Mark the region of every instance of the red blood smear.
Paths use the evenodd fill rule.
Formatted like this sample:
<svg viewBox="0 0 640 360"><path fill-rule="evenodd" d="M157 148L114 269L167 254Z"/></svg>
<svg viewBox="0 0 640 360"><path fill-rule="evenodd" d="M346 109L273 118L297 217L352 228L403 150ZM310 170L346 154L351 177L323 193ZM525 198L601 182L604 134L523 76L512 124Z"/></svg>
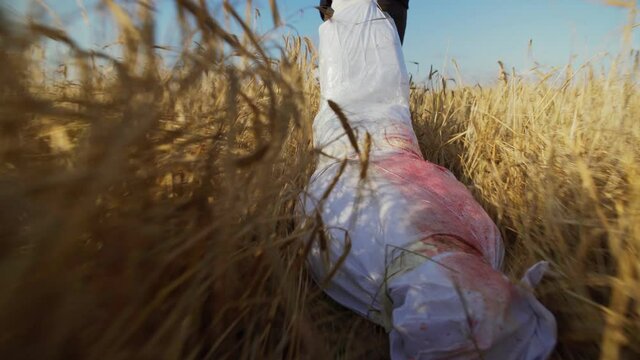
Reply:
<svg viewBox="0 0 640 360"><path fill-rule="evenodd" d="M422 159L422 157L418 143L412 130L408 128L399 126L396 126L384 133L385 145L394 150L398 150L408 155Z"/></svg>
<svg viewBox="0 0 640 360"><path fill-rule="evenodd" d="M451 278L461 291L462 296L469 291L481 295L484 319L504 319L508 306L515 293L515 288L501 273L492 267L492 262L498 257L496 253L501 241L495 224L473 197L466 187L458 181L447 169L423 160L410 151L374 159L373 163L385 179L397 187L398 191L407 199L410 207L407 214L418 233L423 235L421 242L425 245L424 255L432 257L438 254L447 252L452 254L440 260L447 268L455 270L450 273ZM480 346L488 346L494 334L475 318L471 317L468 321L473 335Z"/></svg>
<svg viewBox="0 0 640 360"><path fill-rule="evenodd" d="M487 321L499 324L509 320L509 305L519 297L515 286L501 273L483 262L461 253L457 253L445 258L443 262L446 267L456 270L449 273L451 278L461 291L461 296L468 292L481 295L483 309L482 313L485 323L479 323L472 316L469 320L469 325L476 340L481 347L487 346L492 342L492 338L499 335L489 329L481 328L487 325Z"/></svg>
<svg viewBox="0 0 640 360"><path fill-rule="evenodd" d="M423 240L444 249L447 237L450 241L448 245L468 253L469 246L491 263L494 260L500 239L492 221L481 206L477 203L466 187L462 184L446 169L421 159L411 152L373 159L373 163L385 179L396 186L398 190L412 204L408 212L412 224ZM428 240L435 235L446 235L448 236Z"/></svg>

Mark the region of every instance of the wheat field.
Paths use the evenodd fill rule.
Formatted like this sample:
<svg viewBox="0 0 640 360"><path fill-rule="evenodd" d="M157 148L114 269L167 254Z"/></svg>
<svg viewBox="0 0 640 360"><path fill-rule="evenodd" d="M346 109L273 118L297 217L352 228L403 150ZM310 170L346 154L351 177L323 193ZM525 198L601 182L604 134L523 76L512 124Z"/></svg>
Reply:
<svg viewBox="0 0 640 360"><path fill-rule="evenodd" d="M302 224L294 206L312 171L318 150L312 147L311 124L320 100L316 78L317 54L309 38L285 37L275 49L251 29L245 16L225 2L224 16L214 16L202 1L176 0L178 15L174 22L183 39L176 63L168 67L161 57L162 45L154 43L155 17L151 0L138 0L133 13L112 0L101 1L119 31L120 54L84 49L66 31L37 19L14 22L0 11L0 289L0 359L385 359L389 351L385 332L329 300L305 272L306 239L322 229ZM640 356L640 125L639 52L626 48L605 71L596 63L523 77L502 68L493 87L457 86L434 70L426 84L412 86L411 107L414 126L425 158L452 170L497 222L507 244L507 274L517 279L528 266L544 258L552 264L537 296L558 318L559 341L554 359L628 359ZM46 50L51 42L66 49L65 65L52 68ZM282 24L275 1L270 1L274 25Z"/></svg>

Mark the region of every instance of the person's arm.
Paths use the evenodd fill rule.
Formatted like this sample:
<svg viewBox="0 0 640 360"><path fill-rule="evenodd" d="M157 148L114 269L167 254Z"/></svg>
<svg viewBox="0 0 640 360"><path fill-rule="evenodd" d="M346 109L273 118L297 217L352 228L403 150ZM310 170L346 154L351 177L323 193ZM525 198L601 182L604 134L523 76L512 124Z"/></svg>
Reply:
<svg viewBox="0 0 640 360"><path fill-rule="evenodd" d="M331 7L332 3L332 0L321 0L320 3L319 7L320 11L320 15L323 21L329 20L330 16L329 14L326 18L325 16Z"/></svg>

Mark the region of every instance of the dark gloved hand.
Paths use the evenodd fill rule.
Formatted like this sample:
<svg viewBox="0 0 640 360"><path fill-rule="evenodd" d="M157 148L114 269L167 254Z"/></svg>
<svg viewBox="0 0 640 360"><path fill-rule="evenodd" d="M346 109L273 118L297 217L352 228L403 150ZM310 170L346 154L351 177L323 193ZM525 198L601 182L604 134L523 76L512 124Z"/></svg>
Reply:
<svg viewBox="0 0 640 360"><path fill-rule="evenodd" d="M334 11L331 7L332 3L332 0L320 0L320 5L316 8L320 11L320 15L324 22L330 19L331 19L334 13Z"/></svg>
<svg viewBox="0 0 640 360"><path fill-rule="evenodd" d="M324 7L319 6L317 7L316 7L319 11L322 19L324 20L322 21L326 21L331 19L334 13L334 10L330 7L322 8Z"/></svg>

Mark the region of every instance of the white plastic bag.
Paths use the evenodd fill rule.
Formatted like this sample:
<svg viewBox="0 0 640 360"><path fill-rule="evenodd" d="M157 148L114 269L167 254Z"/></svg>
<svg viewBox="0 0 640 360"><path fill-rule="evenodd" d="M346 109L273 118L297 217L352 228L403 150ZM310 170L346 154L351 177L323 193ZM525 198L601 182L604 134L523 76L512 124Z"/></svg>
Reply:
<svg viewBox="0 0 640 360"><path fill-rule="evenodd" d="M320 75L323 103L313 125L315 146L323 152L301 202L302 208L310 218L321 218L329 242L314 241L309 260L311 272L319 282L340 265L325 290L332 298L365 317L385 327L390 333L392 359L545 359L555 346L556 326L554 316L533 296L532 289L541 278L546 268L546 263L537 264L525 276L521 285L513 284L499 271L504 254L502 242L496 226L464 186L448 170L423 160L411 123L408 98L409 82L398 35L393 24L371 0L334 0L334 17L320 26ZM327 99L338 103L348 119L362 154L367 132L371 137L371 149L365 178L361 160L334 111L327 104Z"/></svg>

